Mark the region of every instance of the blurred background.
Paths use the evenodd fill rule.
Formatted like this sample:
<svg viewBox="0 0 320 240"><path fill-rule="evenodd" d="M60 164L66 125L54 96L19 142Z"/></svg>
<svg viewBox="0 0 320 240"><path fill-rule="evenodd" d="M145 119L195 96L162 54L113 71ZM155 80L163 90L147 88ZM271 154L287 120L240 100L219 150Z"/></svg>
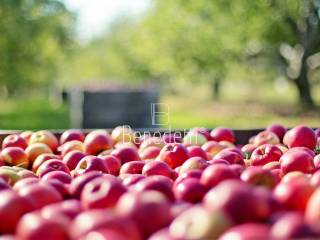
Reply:
<svg viewBox="0 0 320 240"><path fill-rule="evenodd" d="M242 0L227 1L223 0L210 1L206 0L89 0L0 0L0 129L54 129L74 127L87 114L76 109L75 98L83 105L83 95L71 94L85 91L125 91L136 90L157 91L154 96L168 114L160 115L158 120L162 127L183 128L198 126L210 127L221 126L240 128L263 127L272 122L284 123L287 127L302 123L316 127L320 126L320 97L320 0L258 0L254 1ZM113 104L110 93L103 104L127 111L140 105L143 100L130 96L124 105ZM103 114L109 116L114 114L108 110ZM124 116L118 125L126 123Z"/></svg>

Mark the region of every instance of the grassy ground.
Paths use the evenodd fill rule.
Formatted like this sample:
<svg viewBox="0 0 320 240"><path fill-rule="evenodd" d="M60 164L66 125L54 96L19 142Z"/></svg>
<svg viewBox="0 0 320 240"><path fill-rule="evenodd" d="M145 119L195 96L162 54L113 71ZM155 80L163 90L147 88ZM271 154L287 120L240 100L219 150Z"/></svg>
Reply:
<svg viewBox="0 0 320 240"><path fill-rule="evenodd" d="M203 126L207 127L224 126L235 128L253 128L264 127L269 124L275 122L282 123L289 127L299 124L305 124L316 127L320 127L320 111L314 111L306 112L296 108L294 90L289 88L282 92L274 91L271 85L262 86L252 85L245 88L239 83L225 84L221 96L222 101L214 101L208 97L209 95L207 86L201 87L185 89L178 95L166 95L161 98L161 103L167 104L169 119L162 118L162 123L168 120L168 124L161 127L174 128L188 128L196 126ZM61 129L70 128L68 105L54 105L43 97L39 97L25 98L21 97L20 99L0 100L0 129ZM316 100L320 106L320 95L317 95ZM319 92L320 89L314 89L314 92Z"/></svg>

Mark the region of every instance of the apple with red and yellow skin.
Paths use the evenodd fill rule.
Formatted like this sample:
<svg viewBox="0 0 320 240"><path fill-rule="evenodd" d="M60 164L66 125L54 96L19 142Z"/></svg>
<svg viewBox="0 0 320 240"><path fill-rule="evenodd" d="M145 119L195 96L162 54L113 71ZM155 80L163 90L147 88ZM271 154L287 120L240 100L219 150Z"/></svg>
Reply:
<svg viewBox="0 0 320 240"><path fill-rule="evenodd" d="M40 166L37 170L36 175L40 177L41 178L47 174L48 173L54 171L61 171L66 173L70 175L70 171L66 165L59 159L51 159L49 160L48 160L41 165Z"/></svg>
<svg viewBox="0 0 320 240"><path fill-rule="evenodd" d="M2 179L6 182L11 186L12 186L18 181L21 179L21 176L18 175L18 171L12 168L12 167L7 166L3 166L1 167L0 168L0 179Z"/></svg>
<svg viewBox="0 0 320 240"><path fill-rule="evenodd" d="M76 176L92 171L99 171L103 173L108 173L108 170L105 165L103 160L101 158L94 156L90 155L81 159L77 166L74 170L75 170L75 176Z"/></svg>
<svg viewBox="0 0 320 240"><path fill-rule="evenodd" d="M196 169L203 170L209 166L209 163L204 159L200 157L192 157L188 159L181 165L180 171L179 169L179 174L181 174L189 171L192 170Z"/></svg>
<svg viewBox="0 0 320 240"><path fill-rule="evenodd" d="M173 169L179 166L180 166L189 158L187 150L182 144L176 143L178 144L168 144L164 147L162 149L157 159L165 162Z"/></svg>
<svg viewBox="0 0 320 240"><path fill-rule="evenodd" d="M212 157L213 157L217 154L222 150L226 148L217 142L215 141L209 141L205 143L202 147L202 149L206 152Z"/></svg>
<svg viewBox="0 0 320 240"><path fill-rule="evenodd" d="M207 152L206 152L199 146L188 146L187 148L188 154L190 158L193 157L200 157L206 160L208 160L208 156Z"/></svg>
<svg viewBox="0 0 320 240"><path fill-rule="evenodd" d="M259 167L251 166L253 167L248 167L247 169L243 171L240 177L241 180L250 184L257 186L263 186L267 187L271 189L275 187L276 183L276 181L275 177L271 172L271 171L261 168L263 167Z"/></svg>
<svg viewBox="0 0 320 240"><path fill-rule="evenodd" d="M142 173L144 176L161 175L171 178L172 176L172 170L169 165L162 161L154 160L145 163L142 169Z"/></svg>
<svg viewBox="0 0 320 240"><path fill-rule="evenodd" d="M36 172L41 165L45 162L52 159L60 159L60 156L58 155L47 153L49 154L42 154L38 156L35 160L32 165L32 171L35 172Z"/></svg>
<svg viewBox="0 0 320 240"><path fill-rule="evenodd" d="M80 151L71 151L63 157L62 162L66 164L66 165L69 169L70 170L74 170L82 158L87 157L85 156L87 155Z"/></svg>
<svg viewBox="0 0 320 240"><path fill-rule="evenodd" d="M265 170L269 170L280 169L281 165L280 167L280 162L278 161L274 161L270 162L262 166L262 168L267 169Z"/></svg>
<svg viewBox="0 0 320 240"><path fill-rule="evenodd" d="M46 144L42 143L31 143L33 144L29 144L25 151L28 157L30 164L33 164L36 158L42 154L53 154L53 152Z"/></svg>
<svg viewBox="0 0 320 240"><path fill-rule="evenodd" d="M175 202L171 204L171 213L172 219L176 218L179 215L190 208L193 207L193 204L189 202L183 201L175 201Z"/></svg>
<svg viewBox="0 0 320 240"><path fill-rule="evenodd" d="M278 136L279 140L282 141L285 134L287 130L286 129L283 125L279 124L272 124L268 126L267 126L266 130L274 133Z"/></svg>
<svg viewBox="0 0 320 240"><path fill-rule="evenodd" d="M151 160L156 159L159 154L161 150L162 149L156 146L149 146L151 147L147 147L141 151L139 151L140 158L143 160Z"/></svg>
<svg viewBox="0 0 320 240"><path fill-rule="evenodd" d="M287 152L289 150L288 147L283 144L276 144L275 146L279 148L282 152L283 153Z"/></svg>
<svg viewBox="0 0 320 240"><path fill-rule="evenodd" d="M136 138L135 133L129 126L118 126L112 130L111 136L114 143L121 143L130 142L134 143Z"/></svg>
<svg viewBox="0 0 320 240"><path fill-rule="evenodd" d="M278 137L275 133L268 131L263 131L259 133L253 138L253 142L252 142L255 146L259 146L265 144L271 144L273 145L281 143Z"/></svg>
<svg viewBox="0 0 320 240"><path fill-rule="evenodd" d="M182 240L183 239L216 239L225 231L233 225L231 219L224 213L220 211L217 211L213 213L209 212L205 209L199 205L196 205L183 212L178 216L174 219L169 228L170 235L176 239Z"/></svg>
<svg viewBox="0 0 320 240"><path fill-rule="evenodd" d="M122 164L133 161L139 161L140 159L140 157L137 150L130 147L121 147L121 148L113 150L110 154L116 157L120 160Z"/></svg>
<svg viewBox="0 0 320 240"><path fill-rule="evenodd" d="M22 148L18 147L7 147L2 150L0 154L0 159L10 166L19 166L25 168L26 168L29 166L29 162L28 157L24 150Z"/></svg>
<svg viewBox="0 0 320 240"><path fill-rule="evenodd" d="M4 190L0 192L0 217L3 221L0 221L0 230L1 234L15 233L16 226L22 216L28 212L32 211L33 207L31 203L24 197L19 196L17 193L9 189L8 190Z"/></svg>
<svg viewBox="0 0 320 240"><path fill-rule="evenodd" d="M138 161L132 161L124 163L121 167L120 170L119 174L121 175L124 174L141 174L142 172L143 166L144 168L145 162L140 160Z"/></svg>
<svg viewBox="0 0 320 240"><path fill-rule="evenodd" d="M37 239L56 240L56 239L63 240L69 240L68 231L68 221L65 217L61 216L54 218L44 218L40 213L36 212L32 212L27 214L22 217L18 224L17 229L16 236L17 234L18 239L31 240Z"/></svg>
<svg viewBox="0 0 320 240"><path fill-rule="evenodd" d="M98 177L104 176L103 175L101 172L97 171L90 171L92 172L88 172L74 178L73 179L70 185L69 190L70 195L74 198L79 199L81 195L83 189L85 185L94 179Z"/></svg>
<svg viewBox="0 0 320 240"><path fill-rule="evenodd" d="M293 171L300 171L304 173L313 173L315 169L314 163L313 162L313 158L310 154L305 151L301 150L297 150L293 151L289 151L282 155L280 159L281 169L284 174L286 174Z"/></svg>
<svg viewBox="0 0 320 240"><path fill-rule="evenodd" d="M229 229L222 234L218 239L221 240L240 239L238 240L252 239L252 240L256 239L263 240L267 240L271 239L270 236L270 227L268 224L262 223L246 223L238 225L237 225Z"/></svg>
<svg viewBox="0 0 320 240"><path fill-rule="evenodd" d="M108 171L108 173L116 176L120 174L119 173L121 166L121 160L116 157L112 155L108 155L100 156L99 154L99 157L103 160L106 167Z"/></svg>
<svg viewBox="0 0 320 240"><path fill-rule="evenodd" d="M139 148L140 153L141 152L148 147L152 146L159 147L161 149L166 145L164 141L161 137L148 137L150 138L145 139L141 144Z"/></svg>
<svg viewBox="0 0 320 240"><path fill-rule="evenodd" d="M7 147L18 147L24 149L26 149L28 145L27 141L24 138L17 134L11 134L13 135L9 135L3 139L2 144L2 149L6 148Z"/></svg>
<svg viewBox="0 0 320 240"><path fill-rule="evenodd" d="M276 186L273 193L275 198L285 209L299 211L303 212L305 209L307 205L309 199L313 193L315 189L315 187L311 185L309 181L301 179L296 179L288 182L282 181Z"/></svg>
<svg viewBox="0 0 320 240"><path fill-rule="evenodd" d="M68 130L64 131L60 137L60 145L62 145L67 142L75 140L82 142L84 141L85 137L85 136L81 130L73 129Z"/></svg>
<svg viewBox="0 0 320 240"><path fill-rule="evenodd" d="M223 141L227 141L231 143L235 143L235 137L234 133L231 129L222 127L217 127L210 132L210 136L213 141L217 141L218 142Z"/></svg>
<svg viewBox="0 0 320 240"><path fill-rule="evenodd" d="M28 178L37 178L36 174L30 170L23 168L24 167L13 166L12 169L16 171L18 175L21 179Z"/></svg>
<svg viewBox="0 0 320 240"><path fill-rule="evenodd" d="M72 151L77 151L84 152L84 146L83 142L76 140L71 140L73 141L69 141L58 147L58 151L60 152L62 157L63 157L67 154Z"/></svg>
<svg viewBox="0 0 320 240"><path fill-rule="evenodd" d="M199 179L195 178L186 178L178 183L173 185L173 190L176 201L177 200L188 201L186 202L196 203L201 202L203 198L207 191L207 187L202 184L201 183Z"/></svg>
<svg viewBox="0 0 320 240"><path fill-rule="evenodd" d="M116 149L124 147L128 147L132 148L136 150L138 150L138 148L134 143L130 142L118 142L120 143L116 143L114 146L115 150Z"/></svg>
<svg viewBox="0 0 320 240"><path fill-rule="evenodd" d="M97 155L103 151L106 150L111 149L113 146L113 142L111 136L106 132L108 131L100 130L96 130L91 132L86 136L83 144L85 153L91 155Z"/></svg>
<svg viewBox="0 0 320 240"><path fill-rule="evenodd" d="M283 139L283 143L289 147L290 148L303 146L308 148L312 150L314 150L314 149L316 145L316 136L313 130L310 128L303 125L299 125L290 130L286 132Z"/></svg>
<svg viewBox="0 0 320 240"><path fill-rule="evenodd" d="M57 137L52 133L49 131L45 130L41 130L41 131L34 132L31 136L29 140L29 144L37 143L41 143L45 144L54 152L56 152L57 149L59 144Z"/></svg>
<svg viewBox="0 0 320 240"><path fill-rule="evenodd" d="M156 191L145 191L143 192L135 193L129 192L122 195L116 205L116 210L120 216L132 219L137 225L140 231L146 240L152 233L166 226L171 222L170 207L170 203L166 197L162 194Z"/></svg>
<svg viewBox="0 0 320 240"><path fill-rule="evenodd" d="M26 142L29 143L29 141L33 133L33 131L31 131L27 130L29 131L24 131L18 135L25 139Z"/></svg>
<svg viewBox="0 0 320 240"><path fill-rule="evenodd" d="M219 141L219 144L226 148L235 148L235 145L233 143L226 141Z"/></svg>
<svg viewBox="0 0 320 240"><path fill-rule="evenodd" d="M269 144L265 144L256 148L252 153L250 159L253 166L261 166L266 164L270 162L274 162L279 160L282 155L282 151L277 147L273 145Z"/></svg>
<svg viewBox="0 0 320 240"><path fill-rule="evenodd" d="M114 177L110 178L110 176L106 177L99 177L94 179L87 184L85 186L82 192L81 197L81 201L82 205L85 209L100 208L110 208L114 207L121 196L126 192L127 192L127 188L122 184L120 180Z"/></svg>
<svg viewBox="0 0 320 240"><path fill-rule="evenodd" d="M111 230L124 235L125 239L136 240L141 240L142 238L136 225L134 221L127 217L120 216L112 210L108 209L93 209L91 210L85 211L79 214L74 220L71 225L70 230L70 235L71 239L80 239L85 236L89 233L100 229L107 230Z"/></svg>
<svg viewBox="0 0 320 240"><path fill-rule="evenodd" d="M209 166L202 172L200 180L202 184L208 188L211 188L216 186L217 185L221 182L227 179L237 179L239 178L238 174L227 165L223 164L215 164Z"/></svg>
<svg viewBox="0 0 320 240"><path fill-rule="evenodd" d="M227 161L231 164L238 164L243 165L245 164L244 161L242 154L241 154L234 149L225 149L221 151L216 155L215 155L214 159L223 159Z"/></svg>

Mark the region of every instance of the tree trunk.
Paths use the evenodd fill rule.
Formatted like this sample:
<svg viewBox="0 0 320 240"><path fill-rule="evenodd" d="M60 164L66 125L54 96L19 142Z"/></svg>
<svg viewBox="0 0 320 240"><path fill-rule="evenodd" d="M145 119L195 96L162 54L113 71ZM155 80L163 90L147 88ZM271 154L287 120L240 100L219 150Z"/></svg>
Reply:
<svg viewBox="0 0 320 240"><path fill-rule="evenodd" d="M220 91L221 83L220 79L216 79L218 78L214 79L214 80L211 85L212 89L212 95L214 100L219 100L220 95Z"/></svg>

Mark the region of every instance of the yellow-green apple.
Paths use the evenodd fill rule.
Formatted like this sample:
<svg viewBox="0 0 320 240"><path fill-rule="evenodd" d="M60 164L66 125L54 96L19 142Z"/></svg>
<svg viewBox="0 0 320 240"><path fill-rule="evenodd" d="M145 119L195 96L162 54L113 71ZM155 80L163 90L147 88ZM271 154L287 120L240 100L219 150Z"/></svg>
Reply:
<svg viewBox="0 0 320 240"><path fill-rule="evenodd" d="M183 141L184 145L187 146L192 145L196 145L201 146L207 142L207 140L202 134L190 131L184 136Z"/></svg>

